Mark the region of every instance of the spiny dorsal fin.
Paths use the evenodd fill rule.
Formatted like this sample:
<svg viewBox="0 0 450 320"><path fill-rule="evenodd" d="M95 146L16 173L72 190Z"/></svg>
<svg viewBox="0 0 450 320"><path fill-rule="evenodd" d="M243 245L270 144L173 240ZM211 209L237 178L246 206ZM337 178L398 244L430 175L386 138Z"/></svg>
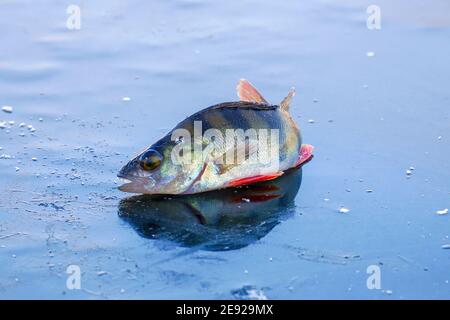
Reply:
<svg viewBox="0 0 450 320"><path fill-rule="evenodd" d="M243 101L257 103L261 103L268 104L268 103L262 96L258 91L248 80L244 79L240 79L236 89L237 89L237 93L240 100Z"/></svg>
<svg viewBox="0 0 450 320"><path fill-rule="evenodd" d="M293 96L295 96L295 89L296 88L292 87L289 92L287 96L284 98L280 104L281 109L288 112Z"/></svg>

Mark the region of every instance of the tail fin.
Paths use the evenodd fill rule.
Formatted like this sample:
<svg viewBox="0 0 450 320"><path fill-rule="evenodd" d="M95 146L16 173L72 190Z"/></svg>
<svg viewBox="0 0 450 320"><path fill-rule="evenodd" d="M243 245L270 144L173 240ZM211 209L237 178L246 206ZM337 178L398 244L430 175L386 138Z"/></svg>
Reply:
<svg viewBox="0 0 450 320"><path fill-rule="evenodd" d="M295 96L295 89L296 88L292 87L289 92L287 96L284 98L280 104L281 109L287 112L289 112L290 105L292 100L293 96Z"/></svg>

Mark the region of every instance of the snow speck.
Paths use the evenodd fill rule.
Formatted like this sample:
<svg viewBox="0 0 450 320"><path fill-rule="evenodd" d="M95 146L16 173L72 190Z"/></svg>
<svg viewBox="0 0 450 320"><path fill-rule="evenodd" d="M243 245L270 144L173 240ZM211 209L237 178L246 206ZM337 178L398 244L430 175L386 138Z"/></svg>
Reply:
<svg viewBox="0 0 450 320"><path fill-rule="evenodd" d="M13 111L13 107L11 106L4 106L2 107L2 111L3 111L7 113L12 113Z"/></svg>
<svg viewBox="0 0 450 320"><path fill-rule="evenodd" d="M131 101L131 98L129 97L123 97L122 100L126 102Z"/></svg>
<svg viewBox="0 0 450 320"><path fill-rule="evenodd" d="M374 57L375 55L375 53L371 51L370 51L366 53L367 57Z"/></svg>
<svg viewBox="0 0 450 320"><path fill-rule="evenodd" d="M339 212L344 214L349 212L350 210L348 208L342 207L339 209Z"/></svg>

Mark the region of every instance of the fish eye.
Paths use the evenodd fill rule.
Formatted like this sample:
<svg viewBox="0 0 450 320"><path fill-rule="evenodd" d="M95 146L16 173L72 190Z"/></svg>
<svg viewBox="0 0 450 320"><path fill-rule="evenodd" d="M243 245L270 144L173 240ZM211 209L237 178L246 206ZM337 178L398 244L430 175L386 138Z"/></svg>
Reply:
<svg viewBox="0 0 450 320"><path fill-rule="evenodd" d="M150 149L146 151L141 155L140 156L138 160L140 165L143 170L150 171L155 169L160 166L161 163L163 159L162 155L157 151L152 149Z"/></svg>

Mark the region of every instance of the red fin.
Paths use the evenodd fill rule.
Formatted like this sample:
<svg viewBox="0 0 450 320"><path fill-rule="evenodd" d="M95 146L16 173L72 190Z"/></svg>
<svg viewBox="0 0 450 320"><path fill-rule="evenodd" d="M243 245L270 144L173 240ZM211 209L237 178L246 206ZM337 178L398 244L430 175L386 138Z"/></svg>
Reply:
<svg viewBox="0 0 450 320"><path fill-rule="evenodd" d="M230 181L228 184L229 187L234 187L246 185L254 183L263 181L272 180L282 175L284 173L282 172L276 172L278 173L263 175L259 175L251 177L243 178Z"/></svg>
<svg viewBox="0 0 450 320"><path fill-rule="evenodd" d="M245 79L241 79L238 84L236 90L237 88L237 93L240 100L243 101L258 103L262 103L267 104L267 102L258 91L255 87L253 87L251 83Z"/></svg>
<svg viewBox="0 0 450 320"><path fill-rule="evenodd" d="M303 164L312 159L314 147L312 145L306 144L302 144L301 148L299 152L299 156L297 161L295 167L297 167Z"/></svg>

